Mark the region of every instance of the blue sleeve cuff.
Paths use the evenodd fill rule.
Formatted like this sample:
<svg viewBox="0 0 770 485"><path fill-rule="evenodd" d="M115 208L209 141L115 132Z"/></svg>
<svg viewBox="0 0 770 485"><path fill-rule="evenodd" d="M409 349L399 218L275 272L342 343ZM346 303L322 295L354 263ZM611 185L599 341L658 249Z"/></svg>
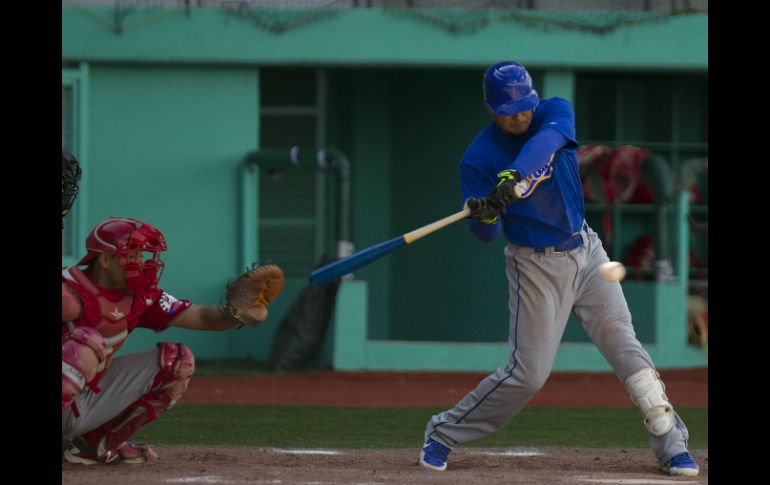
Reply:
<svg viewBox="0 0 770 485"><path fill-rule="evenodd" d="M485 242L490 242L494 240L499 236L501 224L499 220L494 224L488 224L475 220L471 220L469 224L470 230L480 239Z"/></svg>

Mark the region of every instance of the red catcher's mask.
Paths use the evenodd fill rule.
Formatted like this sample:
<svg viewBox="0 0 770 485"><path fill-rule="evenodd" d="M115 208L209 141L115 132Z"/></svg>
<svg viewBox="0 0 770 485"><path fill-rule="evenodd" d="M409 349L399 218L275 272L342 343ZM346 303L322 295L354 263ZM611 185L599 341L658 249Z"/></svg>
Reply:
<svg viewBox="0 0 770 485"><path fill-rule="evenodd" d="M162 274L164 263L160 258L160 253L168 249L163 235L157 228L134 218L111 218L95 226L89 234L86 241L87 255L78 262L78 266L88 264L100 253L117 255L120 266L125 268L125 279L128 290L146 290L156 287Z"/></svg>

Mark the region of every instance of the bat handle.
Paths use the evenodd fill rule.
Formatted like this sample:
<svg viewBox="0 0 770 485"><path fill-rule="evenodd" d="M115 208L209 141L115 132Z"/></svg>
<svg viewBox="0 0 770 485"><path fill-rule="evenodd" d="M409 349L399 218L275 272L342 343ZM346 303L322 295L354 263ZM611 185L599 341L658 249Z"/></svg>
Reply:
<svg viewBox="0 0 770 485"><path fill-rule="evenodd" d="M461 211L407 233L403 236L405 243L409 244L419 239L440 229L460 220L468 217L471 212L467 207Z"/></svg>

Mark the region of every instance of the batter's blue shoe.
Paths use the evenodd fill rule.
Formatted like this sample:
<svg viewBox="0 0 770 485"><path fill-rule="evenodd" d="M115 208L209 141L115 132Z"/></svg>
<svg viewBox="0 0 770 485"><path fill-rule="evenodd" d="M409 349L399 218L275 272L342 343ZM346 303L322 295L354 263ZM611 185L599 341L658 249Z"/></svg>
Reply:
<svg viewBox="0 0 770 485"><path fill-rule="evenodd" d="M661 466L661 470L673 476L697 476L699 472L699 468L696 462L688 452L683 452L676 455Z"/></svg>
<svg viewBox="0 0 770 485"><path fill-rule="evenodd" d="M439 471L444 471L447 466L447 458L451 450L451 449L432 439L428 439L424 445L420 452L419 462L422 466Z"/></svg>

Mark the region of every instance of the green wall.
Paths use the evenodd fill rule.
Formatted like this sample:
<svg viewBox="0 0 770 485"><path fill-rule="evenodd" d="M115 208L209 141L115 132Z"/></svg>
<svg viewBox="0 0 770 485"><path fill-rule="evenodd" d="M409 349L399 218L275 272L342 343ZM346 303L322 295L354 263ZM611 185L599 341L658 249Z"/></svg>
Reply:
<svg viewBox="0 0 770 485"><path fill-rule="evenodd" d="M359 249L381 242L454 212L460 205L458 178L459 157L465 146L487 121L479 94L478 69L332 69L331 83L334 88L333 118L340 124L332 132L331 143L341 148L350 157L354 182L353 237ZM498 341L501 337L500 326L491 325L502 315L507 329L507 292L501 264L503 240L489 245L496 248L486 252L463 224L459 223L355 272L357 278L369 281L368 330L371 338L377 339ZM460 324L477 320L481 312L484 322ZM487 288L480 293L480 281Z"/></svg>
<svg viewBox="0 0 770 485"><path fill-rule="evenodd" d="M257 132L257 75L255 69L236 67L213 70L203 67L185 66L139 65L127 66L102 64L92 66L90 84L91 127L89 153L89 201L87 217L91 225L110 216L130 216L144 220L160 228L166 236L169 250L164 256L166 265L162 278L162 287L173 295L203 304L216 304L227 280L238 272L238 214L237 179L240 159L246 151L255 148ZM175 329L163 334L163 339L182 338L192 346L205 345L212 353L225 352L229 337L225 334L209 334Z"/></svg>
<svg viewBox="0 0 770 485"><path fill-rule="evenodd" d="M707 43L708 16L705 12L680 15L625 26L601 35L582 29L562 29L512 20L497 20L474 32L454 33L433 23L399 13L397 9L360 8L328 10L324 13L295 11L295 16L315 15L314 19L278 34L260 26L253 20L216 8L194 8L188 16L182 9L134 8L123 24L123 33L115 34L112 7L87 7L64 5L62 9L62 55L64 59L125 61L292 64L452 66L483 66L502 59L515 58L530 67L556 66L562 69L580 67L604 67L618 69L649 67L678 70L705 69L708 63Z"/></svg>
<svg viewBox="0 0 770 485"><path fill-rule="evenodd" d="M131 215L161 227L170 243L161 286L175 296L204 304L218 304L227 280L241 271L242 260L250 260L242 241L254 241L254 235L242 235L243 217L257 212L254 207L239 207L243 191L255 190L242 183L242 157L259 146L259 69L269 65L327 67L330 83L328 142L346 152L352 165L352 239L359 250L449 214L459 208L458 159L465 146L486 121L480 98L480 71L492 61L514 58L528 64L544 97L556 94L572 98L575 69L707 72L707 14L691 14L630 26L602 35L576 30L543 29L512 20L495 22L474 32L452 33L433 24L378 9L343 9L278 35L223 10L197 8L188 16L173 10L135 8L119 34L112 29L111 8L62 6L62 60L70 67L87 66L88 143L81 157L89 161L82 200L87 200L84 226L89 227L110 215ZM499 342L505 339L508 322L502 239L484 246L460 222L355 273L366 285L366 301L354 303L366 309L366 337L377 340L395 339ZM307 281L291 278L281 298L272 304L272 319L260 328L213 334L175 329L156 335L139 329L123 350L140 350L156 340L185 341L200 358L250 357L265 361L280 318ZM654 339L654 315L637 316L642 341ZM579 341L585 338L572 321L565 339ZM580 369L580 362L564 364Z"/></svg>
<svg viewBox="0 0 770 485"><path fill-rule="evenodd" d="M507 288L504 271L503 238L486 245L467 229L467 222L462 221L393 255L392 262L395 279L391 304L393 311L392 337L405 340L445 340L498 341L507 335ZM396 74L393 81L398 93L395 108L393 145L400 156L394 157L392 169L398 180L397 195L392 201L392 212L400 227L397 231L403 233L460 210L462 206L459 183L459 159L466 146L489 121L483 109L480 86L480 74L477 69L428 71L412 70Z"/></svg>
<svg viewBox="0 0 770 485"><path fill-rule="evenodd" d="M351 164L352 191L351 218L351 237L357 251L395 236L394 220L390 205L393 195L398 189L394 184L395 177L391 169L393 158L399 156L392 144L392 117L393 91L390 80L379 71L345 69L331 72L330 78L333 94L332 113L329 117L336 123L330 134L330 145L337 146L347 154ZM390 295L392 291L392 266L386 259L356 271L355 277L371 281L369 312L370 317L369 332L376 338L388 338L393 309L390 304Z"/></svg>

